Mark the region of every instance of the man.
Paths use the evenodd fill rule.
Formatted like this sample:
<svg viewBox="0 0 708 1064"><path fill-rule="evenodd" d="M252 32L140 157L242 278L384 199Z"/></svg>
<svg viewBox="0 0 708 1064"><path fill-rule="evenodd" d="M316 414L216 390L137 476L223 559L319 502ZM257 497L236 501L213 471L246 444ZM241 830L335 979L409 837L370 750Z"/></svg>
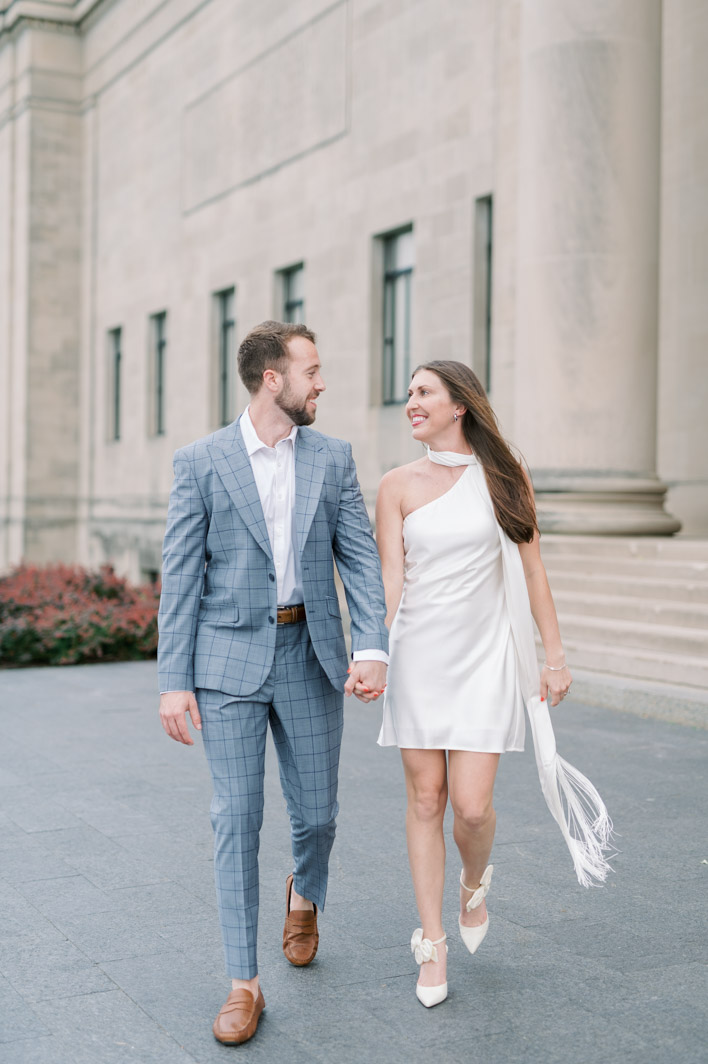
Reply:
<svg viewBox="0 0 708 1064"><path fill-rule="evenodd" d="M212 821L215 837L215 877L228 976L232 976L232 991L214 1023L215 1038L226 1044L242 1043L254 1035L264 1003L256 957L259 831L262 823L264 758L267 724L271 725L290 822L294 870L286 880L285 957L297 967L311 963L318 946L317 911L324 908L329 856L335 833L337 777L343 717L343 691L369 703L384 690L388 642L380 567L349 444L311 430L318 398L325 389L314 334L304 326L267 321L253 329L238 349L238 371L250 395L250 404L238 421L178 451L164 543L159 652L162 726L173 739L192 746L186 717L200 730L214 783ZM345 590L351 618L353 660L349 671L334 580L333 553Z"/></svg>

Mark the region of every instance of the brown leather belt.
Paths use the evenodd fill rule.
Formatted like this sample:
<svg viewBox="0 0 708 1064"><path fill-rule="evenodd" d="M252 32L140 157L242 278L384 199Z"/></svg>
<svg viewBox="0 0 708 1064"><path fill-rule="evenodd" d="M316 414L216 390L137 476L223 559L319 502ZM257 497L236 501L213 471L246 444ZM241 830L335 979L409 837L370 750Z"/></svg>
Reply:
<svg viewBox="0 0 708 1064"><path fill-rule="evenodd" d="M306 620L306 613L304 605L296 605L288 607L278 607L277 612L277 624L290 624L300 622Z"/></svg>

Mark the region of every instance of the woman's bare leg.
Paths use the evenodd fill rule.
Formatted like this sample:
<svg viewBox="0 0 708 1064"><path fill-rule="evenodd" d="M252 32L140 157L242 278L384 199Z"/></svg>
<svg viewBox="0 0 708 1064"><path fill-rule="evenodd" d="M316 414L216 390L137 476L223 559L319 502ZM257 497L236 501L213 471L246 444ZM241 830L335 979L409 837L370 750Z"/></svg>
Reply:
<svg viewBox="0 0 708 1064"><path fill-rule="evenodd" d="M493 789L500 755L496 754L461 751L450 751L448 774L450 800L454 813L454 838L461 856L464 883L473 890L479 886L481 877L488 863L495 833L496 815L493 806ZM460 915L463 926L473 927L484 923L487 913L485 901L468 913L465 907L472 893L460 887Z"/></svg>
<svg viewBox="0 0 708 1064"><path fill-rule="evenodd" d="M445 865L445 846L443 832L443 821L447 800L447 768L445 751L401 749L408 798L406 828L409 860L418 909L424 936L434 942L443 936L442 919L442 905ZM418 982L423 986L438 986L446 982L446 950L444 944L439 944L437 962L430 961L421 965Z"/></svg>

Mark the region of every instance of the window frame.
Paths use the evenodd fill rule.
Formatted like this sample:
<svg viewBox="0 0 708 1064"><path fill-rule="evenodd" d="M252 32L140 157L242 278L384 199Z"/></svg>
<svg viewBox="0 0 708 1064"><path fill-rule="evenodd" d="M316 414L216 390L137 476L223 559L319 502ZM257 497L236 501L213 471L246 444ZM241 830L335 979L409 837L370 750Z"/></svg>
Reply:
<svg viewBox="0 0 708 1064"><path fill-rule="evenodd" d="M493 257L494 208L492 192L475 199L474 224L473 320L473 367L487 393L492 389L492 333Z"/></svg>
<svg viewBox="0 0 708 1064"><path fill-rule="evenodd" d="M411 253L409 266L390 265L390 257L396 258L395 251L391 256L390 251L402 237L410 234L412 242L414 233L413 224L380 235L382 262L382 297L381 368L382 406L402 405L407 401L407 390L411 369L411 362L413 279L415 268L415 255ZM403 314L403 357L400 365L397 357L398 300L401 291L405 300ZM396 384L399 368L401 379L401 394L396 394Z"/></svg>
<svg viewBox="0 0 708 1064"><path fill-rule="evenodd" d="M225 427L234 420L236 407L236 363L235 359L236 313L236 287L232 285L214 292L213 296L216 314L215 375L215 419L220 427Z"/></svg>
<svg viewBox="0 0 708 1064"><path fill-rule="evenodd" d="M305 324L305 300L304 289L305 265L303 261L277 271L279 299L278 314L282 316L282 321L295 324ZM293 281L298 276L302 282L302 291L300 297L295 297L292 292ZM299 308L300 316L293 314L294 308Z"/></svg>
<svg viewBox="0 0 708 1064"><path fill-rule="evenodd" d="M107 330L108 348L108 363L109 383L108 394L109 398L108 407L108 442L119 442L121 438L122 392L123 358L123 326L117 326Z"/></svg>
<svg viewBox="0 0 708 1064"><path fill-rule="evenodd" d="M165 383L166 375L167 325L167 311L163 310L150 315L150 346L151 350L150 405L151 414L150 423L150 434L155 437L166 435Z"/></svg>

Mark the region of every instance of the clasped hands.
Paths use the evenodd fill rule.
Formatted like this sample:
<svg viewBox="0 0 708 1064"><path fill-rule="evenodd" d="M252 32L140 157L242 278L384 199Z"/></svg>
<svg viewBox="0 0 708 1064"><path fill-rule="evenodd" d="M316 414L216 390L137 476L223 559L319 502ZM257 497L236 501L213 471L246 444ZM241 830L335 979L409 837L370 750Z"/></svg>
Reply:
<svg viewBox="0 0 708 1064"><path fill-rule="evenodd" d="M348 671L349 676L344 688L345 695L349 696L354 694L357 699L365 703L369 703L376 700L382 694L386 684L387 665L381 661L371 660L353 661Z"/></svg>
<svg viewBox="0 0 708 1064"><path fill-rule="evenodd" d="M194 728L201 731L201 719L195 694L190 691L176 691L162 694L160 700L160 716L162 725L167 734L176 741L188 745L194 745L187 726L187 717L189 717ZM361 702L368 703L374 701L382 694L386 684L387 665L378 661L360 661L353 663L349 670L349 677L344 689L346 695L354 694Z"/></svg>

